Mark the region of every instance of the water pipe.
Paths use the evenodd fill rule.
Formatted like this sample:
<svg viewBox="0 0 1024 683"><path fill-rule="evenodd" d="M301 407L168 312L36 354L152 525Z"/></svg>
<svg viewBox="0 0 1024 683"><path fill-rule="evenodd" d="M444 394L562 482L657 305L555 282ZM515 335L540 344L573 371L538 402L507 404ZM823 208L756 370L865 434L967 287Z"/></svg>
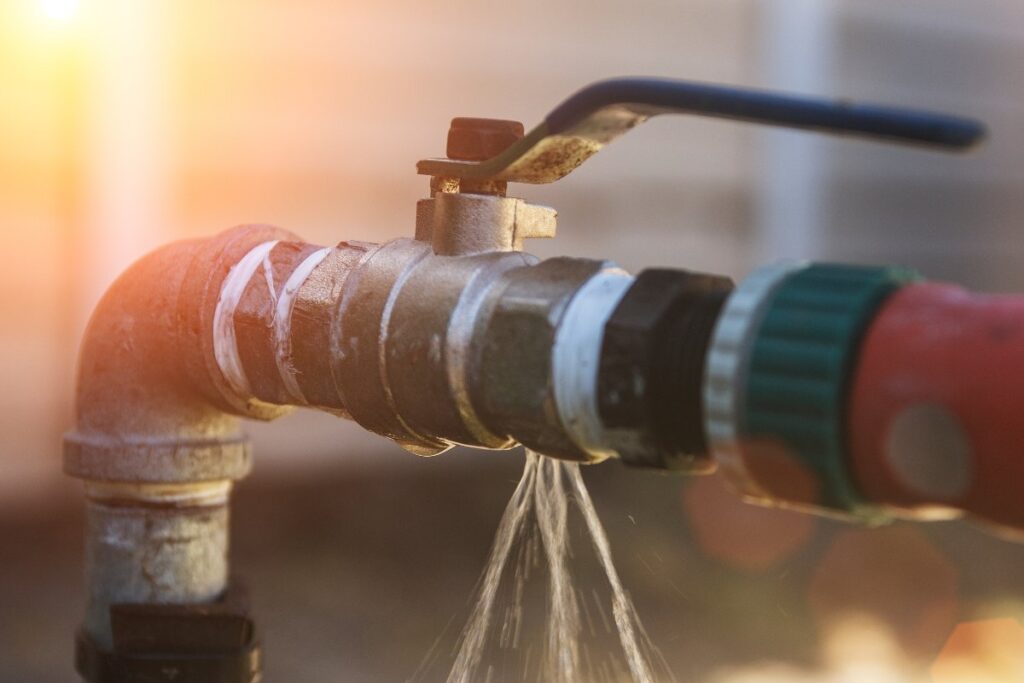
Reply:
<svg viewBox="0 0 1024 683"><path fill-rule="evenodd" d="M507 195L508 182L550 182L562 177L610 141L655 114L692 113L957 149L975 144L985 132L976 122L943 115L834 103L673 81L626 79L595 84L569 99L528 134L515 122L456 118L449 134L449 157L419 162L432 190L417 206L415 239L316 246L278 228L245 225L209 239L172 244L136 262L111 288L94 313L81 349L75 428L65 440L65 471L85 482L88 607L77 650L77 669L89 681L140 680L253 681L260 675L259 639L237 584L229 578L227 525L231 487L251 469L251 453L238 418L273 420L300 406L344 416L420 455L436 455L456 445L506 450L522 444L549 456L589 463L614 458L641 467L699 473L725 467L746 496L773 504L799 505L875 522L889 515L965 511L1002 524L1024 525L1007 476L1022 473L1005 449L1022 437L1009 409L1024 393L1009 367L1024 367L1018 336L1019 300L973 298L957 290L922 284L901 270L798 264L761 270L738 287L715 275L663 269L630 275L610 262L575 258L537 259L521 251L525 239L555 235L556 212ZM938 466L921 429L943 435ZM992 396L984 382L998 377L1008 385Z"/></svg>

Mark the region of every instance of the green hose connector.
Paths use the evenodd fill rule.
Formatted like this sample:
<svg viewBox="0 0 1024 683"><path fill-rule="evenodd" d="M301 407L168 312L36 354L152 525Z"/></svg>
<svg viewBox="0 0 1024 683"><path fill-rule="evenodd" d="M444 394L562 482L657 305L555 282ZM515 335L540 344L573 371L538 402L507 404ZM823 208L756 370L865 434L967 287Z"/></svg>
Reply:
<svg viewBox="0 0 1024 683"><path fill-rule="evenodd" d="M897 268L818 264L791 272L771 294L751 347L743 406L737 428L744 441L774 444L790 461L789 471L799 470L813 485L812 500L802 501L840 513L868 519L879 517L877 509L864 503L850 479L846 462L846 394L861 338L881 304L895 291L920 277L912 271Z"/></svg>

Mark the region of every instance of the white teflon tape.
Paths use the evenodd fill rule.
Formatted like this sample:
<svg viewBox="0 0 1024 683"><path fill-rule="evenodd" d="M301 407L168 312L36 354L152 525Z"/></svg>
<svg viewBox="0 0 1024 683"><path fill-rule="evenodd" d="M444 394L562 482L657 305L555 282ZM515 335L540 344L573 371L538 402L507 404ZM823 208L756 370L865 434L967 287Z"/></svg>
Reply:
<svg viewBox="0 0 1024 683"><path fill-rule="evenodd" d="M743 420L742 409L746 393L745 379L748 367L750 350L771 295L789 274L804 267L803 263L786 263L760 268L745 279L730 296L714 328L706 359L703 386L704 418L705 430L713 456L733 482L750 495L764 495L747 470L743 457L743 446L739 441Z"/></svg>
<svg viewBox="0 0 1024 683"><path fill-rule="evenodd" d="M213 343L215 360L230 389L242 400L249 400L251 396L251 388L239 356L234 323L235 310L246 288L257 269L263 265L266 272L270 252L280 241L276 240L259 244L252 249L231 268L222 285L213 320ZM265 272L265 277L271 278L273 276ZM272 279L268 279L268 286L272 285Z"/></svg>
<svg viewBox="0 0 1024 683"><path fill-rule="evenodd" d="M633 281L632 276L622 270L610 268L599 273L586 282L571 300L558 328L552 352L552 372L556 405L561 422L574 443L589 454L601 457L616 456L615 452L609 448L599 413L597 398L599 365L605 325Z"/></svg>
<svg viewBox="0 0 1024 683"><path fill-rule="evenodd" d="M296 379L294 367L291 363L291 318L294 305L295 296L312 273L334 249L327 247L311 253L295 268L285 283L276 301L274 316L275 359L282 382L289 396L297 403L305 404L306 400Z"/></svg>

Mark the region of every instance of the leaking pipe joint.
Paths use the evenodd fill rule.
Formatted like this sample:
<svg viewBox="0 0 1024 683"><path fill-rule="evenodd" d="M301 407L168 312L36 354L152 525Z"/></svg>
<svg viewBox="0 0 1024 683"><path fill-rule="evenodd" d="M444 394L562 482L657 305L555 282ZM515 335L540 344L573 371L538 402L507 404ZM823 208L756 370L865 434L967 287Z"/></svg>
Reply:
<svg viewBox="0 0 1024 683"><path fill-rule="evenodd" d="M194 604L217 600L227 588L228 503L232 482L250 471L250 452L237 418L272 419L302 405L346 417L420 455L433 455L458 445L504 450L522 444L549 455L588 463L615 456L634 464L690 470L706 468L699 390L706 341L731 284L727 279L674 271L648 271L635 278L607 262L570 258L538 259L516 251L514 238L501 250L458 249L460 242L400 239L382 244L347 242L327 248L305 243L282 230L245 225L208 240L173 244L142 259L114 284L93 315L81 352L76 428L66 439L65 470L86 482L89 605L84 630L101 647L111 648L110 607L121 604Z"/></svg>

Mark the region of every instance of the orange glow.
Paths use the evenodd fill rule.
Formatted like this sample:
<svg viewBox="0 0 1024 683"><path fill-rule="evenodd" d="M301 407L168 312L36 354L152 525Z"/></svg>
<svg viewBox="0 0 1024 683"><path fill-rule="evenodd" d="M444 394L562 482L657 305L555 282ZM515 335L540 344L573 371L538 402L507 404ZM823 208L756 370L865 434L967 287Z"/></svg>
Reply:
<svg viewBox="0 0 1024 683"><path fill-rule="evenodd" d="M765 571L777 566L803 548L813 535L816 524L815 517L790 511L760 507L748 504L727 487L721 475L699 478L684 489L683 505L696 538L701 548L707 555L738 569L754 572Z"/></svg>
<svg viewBox="0 0 1024 683"><path fill-rule="evenodd" d="M714 683L931 683L905 655L897 639L885 624L861 614L850 614L829 624L823 633L823 651L819 669L805 669L792 664L759 661L748 666L722 670L710 679Z"/></svg>
<svg viewBox="0 0 1024 683"><path fill-rule="evenodd" d="M955 625L959 604L956 568L921 531L905 526L894 526L883 529L850 529L837 534L815 569L808 588L808 598L813 616L823 626L850 614L862 614L888 626L909 656L929 656L937 651Z"/></svg>
<svg viewBox="0 0 1024 683"><path fill-rule="evenodd" d="M963 623L958 626L946 643L931 670L934 683L1000 683L1004 681L1024 681L1024 627L1016 619L1004 618Z"/></svg>
<svg viewBox="0 0 1024 683"><path fill-rule="evenodd" d="M74 18L79 8L80 3L79 0L40 0L40 6L44 14L49 18L54 20L67 22Z"/></svg>

